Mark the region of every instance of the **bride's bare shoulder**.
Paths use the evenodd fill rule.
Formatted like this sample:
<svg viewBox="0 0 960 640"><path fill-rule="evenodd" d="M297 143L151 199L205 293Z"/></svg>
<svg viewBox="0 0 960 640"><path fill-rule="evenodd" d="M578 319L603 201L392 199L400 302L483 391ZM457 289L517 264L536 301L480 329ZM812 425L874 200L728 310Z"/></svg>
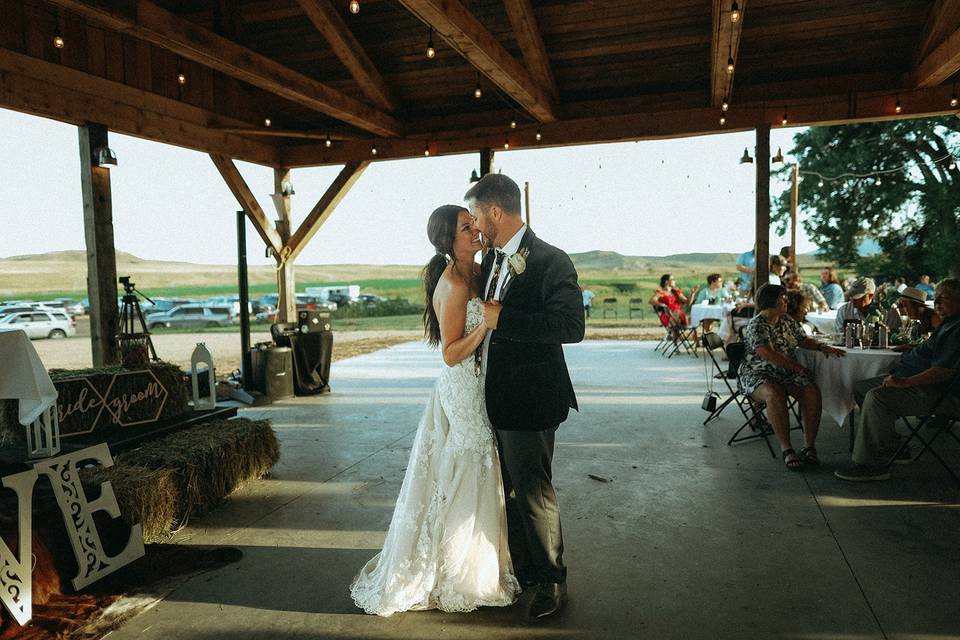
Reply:
<svg viewBox="0 0 960 640"><path fill-rule="evenodd" d="M449 264L439 279L434 295L434 299L441 302L454 301L466 301L469 295L469 287L456 273L453 269L453 265Z"/></svg>

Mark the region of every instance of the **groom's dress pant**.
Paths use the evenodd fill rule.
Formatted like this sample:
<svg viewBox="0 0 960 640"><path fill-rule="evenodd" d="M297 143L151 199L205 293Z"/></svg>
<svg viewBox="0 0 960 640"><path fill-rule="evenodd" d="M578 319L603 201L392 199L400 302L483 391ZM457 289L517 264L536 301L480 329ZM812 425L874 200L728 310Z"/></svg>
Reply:
<svg viewBox="0 0 960 640"><path fill-rule="evenodd" d="M543 431L515 431L497 430L500 449L505 492L509 501L511 489L515 496L512 501L521 526L510 526L512 552L523 557L513 559L516 567L522 572L524 566L536 572L535 578L541 583L557 583L566 581L566 568L563 562L563 544L558 500L552 482L552 462L556 427ZM508 506L508 520L512 510Z"/></svg>

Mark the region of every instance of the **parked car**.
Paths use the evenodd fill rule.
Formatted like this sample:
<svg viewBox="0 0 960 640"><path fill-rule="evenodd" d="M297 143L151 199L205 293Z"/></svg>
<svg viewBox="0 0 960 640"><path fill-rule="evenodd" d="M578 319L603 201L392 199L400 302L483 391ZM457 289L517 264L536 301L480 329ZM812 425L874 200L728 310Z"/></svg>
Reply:
<svg viewBox="0 0 960 640"><path fill-rule="evenodd" d="M209 298L204 302L205 305L213 307L231 307L233 315L239 316L241 307L240 304L239 296L224 296ZM253 307L252 303L248 301L248 313L253 313Z"/></svg>
<svg viewBox="0 0 960 640"><path fill-rule="evenodd" d="M59 298L43 303L48 306L58 308L62 308L67 311L68 314L73 315L82 315L84 311L83 305L79 302L73 299L67 298Z"/></svg>
<svg viewBox="0 0 960 640"><path fill-rule="evenodd" d="M159 297L153 297L151 302L147 300L141 300L140 305L145 314L160 313L168 312L178 306L195 303L193 300L185 299L171 299Z"/></svg>
<svg viewBox="0 0 960 640"><path fill-rule="evenodd" d="M189 328L227 326L238 322L230 307L211 307L200 304L189 304L176 307L168 312L147 314L146 319L148 329L152 330L160 328Z"/></svg>
<svg viewBox="0 0 960 640"><path fill-rule="evenodd" d="M37 311L56 312L63 312L66 310L35 303L25 302L19 304L4 306L0 306L0 317L2 317L16 313Z"/></svg>
<svg viewBox="0 0 960 640"><path fill-rule="evenodd" d="M358 298L357 302L361 304L370 305L375 305L386 301L386 299L382 297L372 294L361 294Z"/></svg>
<svg viewBox="0 0 960 640"><path fill-rule="evenodd" d="M304 294L296 294L296 305L298 310L304 309L306 310L335 311L338 307L337 303L328 299L324 299L316 296L312 296Z"/></svg>
<svg viewBox="0 0 960 640"><path fill-rule="evenodd" d="M57 310L45 311L33 309L32 310L8 314L0 318L0 327L22 329L29 338L44 338L57 339L76 336L75 323L64 310Z"/></svg>

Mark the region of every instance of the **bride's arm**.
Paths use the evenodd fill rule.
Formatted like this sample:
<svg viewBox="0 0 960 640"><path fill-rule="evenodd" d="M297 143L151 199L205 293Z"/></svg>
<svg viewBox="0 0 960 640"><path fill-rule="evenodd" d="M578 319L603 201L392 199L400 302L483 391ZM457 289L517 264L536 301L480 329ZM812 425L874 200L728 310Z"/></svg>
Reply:
<svg viewBox="0 0 960 640"><path fill-rule="evenodd" d="M443 358L445 363L452 367L461 362L480 346L488 329L483 322L470 333L464 336L466 316L466 307L469 297L468 287L459 283L453 284L444 277L438 285L433 301L440 327Z"/></svg>

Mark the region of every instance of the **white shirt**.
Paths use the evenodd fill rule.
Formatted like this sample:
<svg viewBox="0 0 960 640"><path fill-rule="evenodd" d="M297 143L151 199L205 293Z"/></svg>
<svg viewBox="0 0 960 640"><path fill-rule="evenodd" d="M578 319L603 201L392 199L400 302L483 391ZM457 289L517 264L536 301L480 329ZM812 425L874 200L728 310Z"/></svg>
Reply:
<svg viewBox="0 0 960 640"><path fill-rule="evenodd" d="M523 224L520 228L502 248L506 256L500 270L497 283L492 300L499 301L504 287L509 277L509 270L507 262L510 256L519 250L522 238L527 229L527 225ZM487 358L492 332L488 332L484 339L481 358L481 367L482 375L485 376L487 367ZM482 292L483 296L489 288L495 268L495 261Z"/></svg>

